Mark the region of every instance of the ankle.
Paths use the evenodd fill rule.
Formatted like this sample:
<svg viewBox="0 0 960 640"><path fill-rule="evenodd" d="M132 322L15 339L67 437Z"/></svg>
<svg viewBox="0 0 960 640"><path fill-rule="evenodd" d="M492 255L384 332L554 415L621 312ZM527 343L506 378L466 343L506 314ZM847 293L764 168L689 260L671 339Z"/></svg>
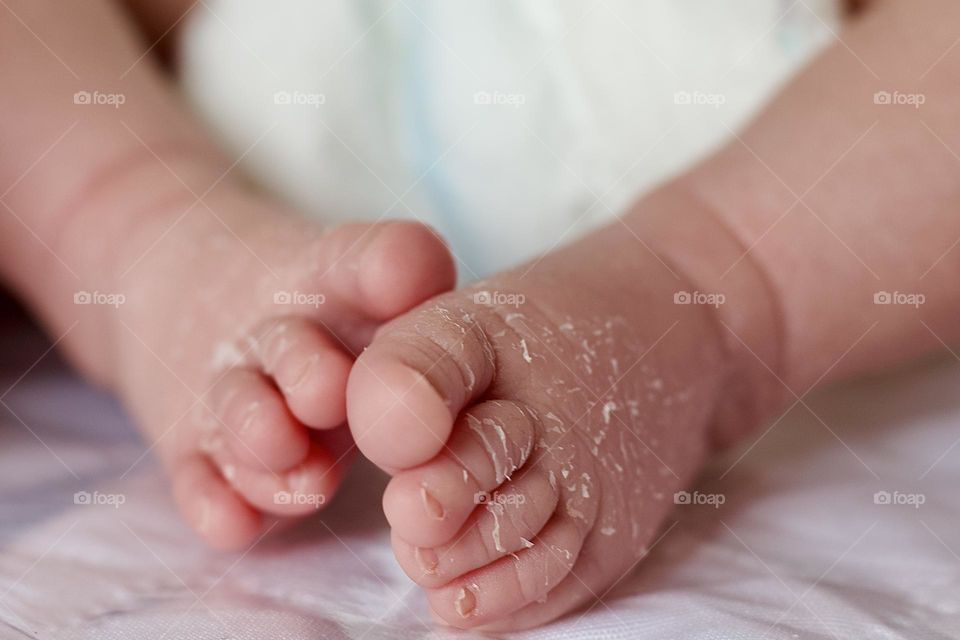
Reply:
<svg viewBox="0 0 960 640"><path fill-rule="evenodd" d="M81 189L65 202L54 219L56 228L48 234L54 251L72 265L72 278L60 278L59 293L53 300L37 299L34 305L56 330L58 316L77 320L64 345L71 361L91 380L115 390L123 374L121 365L122 337L128 331L123 325L131 316L127 309L143 296L142 282L134 276L132 266L153 250L157 240L178 225L190 210L199 207L198 198L215 184L226 168L219 163L217 155L187 146L171 145L150 150L145 148L92 171ZM72 308L63 309L60 299L64 289L73 302Z"/></svg>
<svg viewBox="0 0 960 640"><path fill-rule="evenodd" d="M723 361L722 379L711 432L712 440L717 447L729 446L750 433L783 404L786 390L783 384L783 334L780 297L764 266L757 261L717 209L691 185L679 180L659 189L643 199L624 221L683 281L690 291L680 290L675 295L676 304L702 304L711 319Z"/></svg>

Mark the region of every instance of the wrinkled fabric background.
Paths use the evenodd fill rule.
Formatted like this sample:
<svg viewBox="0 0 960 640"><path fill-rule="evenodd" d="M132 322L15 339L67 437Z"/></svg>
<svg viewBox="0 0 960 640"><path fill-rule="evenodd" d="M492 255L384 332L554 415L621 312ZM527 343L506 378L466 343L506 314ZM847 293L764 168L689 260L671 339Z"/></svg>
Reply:
<svg viewBox="0 0 960 640"><path fill-rule="evenodd" d="M308 211L332 219L404 215L429 220L451 239L466 279L548 249L612 215L639 192L668 176L730 135L786 77L832 38L831 1L732 0L724 3L631 2L476 3L470 16L445 10L446 2L220 0L193 27L196 35L185 51L186 89L197 109L249 172ZM721 639L865 638L922 640L960 638L960 536L957 489L960 478L960 364L950 357L880 378L862 380L814 397L706 471L697 491L724 496L723 506L679 505L647 560L585 610L516 638ZM358 465L335 500L320 515L287 531L274 530L244 555L217 554L204 549L179 520L153 457L112 400L78 381L38 337L19 326L3 326L0 365L0 638L81 639L290 640L467 637L434 629L419 592L394 563L379 503L385 478L367 465ZM523 109L484 110L471 99L477 90L523 94ZM675 91L719 91L729 100L721 107L677 108ZM284 108L272 100L276 90L322 93L323 107ZM875 504L874 494L883 491L917 501L923 505ZM484 31L497 33L499 55L469 35ZM115 504L75 504L84 495Z"/></svg>
<svg viewBox="0 0 960 640"><path fill-rule="evenodd" d="M935 640L960 637L960 506L956 490L960 476L960 364L951 358L933 361L896 374L859 381L806 400L775 425L707 469L696 491L724 496L723 506L680 505L647 559L589 607L542 629L511 635L517 638L727 639L860 638ZM283 532L274 530L245 554L217 554L204 549L179 520L157 467L113 400L79 382L51 353L41 358L47 343L18 327L3 330L5 360L0 392L0 638L80 639L289 640L466 637L433 628L421 594L393 562L379 502L384 477L366 465L358 465L330 507L308 521ZM875 504L877 491L923 494L923 505ZM74 504L74 494L82 491L124 497L121 505Z"/></svg>
<svg viewBox="0 0 960 640"><path fill-rule="evenodd" d="M840 0L641 0L283 0L209 0L185 23L181 84L195 111L249 176L293 202L298 209L328 222L389 217L415 218L433 225L449 242L464 281L482 277L542 254L619 215L643 192L678 173L731 138L789 77L838 36Z"/></svg>

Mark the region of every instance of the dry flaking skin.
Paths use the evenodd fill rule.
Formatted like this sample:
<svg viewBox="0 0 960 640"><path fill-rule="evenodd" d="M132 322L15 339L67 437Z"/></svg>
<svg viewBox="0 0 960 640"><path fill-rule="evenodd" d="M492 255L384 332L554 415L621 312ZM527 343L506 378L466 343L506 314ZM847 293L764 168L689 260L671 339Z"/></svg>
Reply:
<svg viewBox="0 0 960 640"><path fill-rule="evenodd" d="M450 626L513 629L536 625L556 617L602 593L648 551L673 504L672 495L690 481L708 452L708 422L720 388L722 354L708 310L671 304L675 281L634 291L629 302L613 280L588 287L564 286L539 278L540 269L522 279L508 273L467 290L442 296L385 327L354 368L348 390L351 428L362 452L395 475L383 499L398 560L410 577L425 588L433 612ZM513 306L483 305L486 290L517 292L527 302ZM392 381L409 380L409 370L419 372L425 384L391 387ZM442 505L443 518L423 518L438 511L431 503ZM423 566L424 549L439 561ZM365 403L353 405L352 397L363 397Z"/></svg>

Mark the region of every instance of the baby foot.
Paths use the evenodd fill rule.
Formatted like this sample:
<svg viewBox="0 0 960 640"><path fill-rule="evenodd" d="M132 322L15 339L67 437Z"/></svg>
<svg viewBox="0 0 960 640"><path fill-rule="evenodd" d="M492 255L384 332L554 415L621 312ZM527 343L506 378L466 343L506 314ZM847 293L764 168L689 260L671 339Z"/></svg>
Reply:
<svg viewBox="0 0 960 640"><path fill-rule="evenodd" d="M672 505L674 493L692 480L714 441L713 421L730 363L712 308L674 304L674 294L687 288L639 244L613 228L545 258L541 263L500 275L466 290L443 295L385 326L355 364L348 386L348 420L359 450L394 475L382 499L396 555L405 572L425 590L434 615L451 626L509 630L539 625L600 596L646 553Z"/></svg>
<svg viewBox="0 0 960 640"><path fill-rule="evenodd" d="M345 388L354 355L366 345L378 324L453 286L453 267L446 248L428 228L409 222L350 224L326 232L316 223L278 212L277 205L254 201L249 194L228 194L211 199L211 212L199 211L171 226L170 221L139 231L119 262L119 288L127 300L117 311L118 386L172 478L175 499L188 522L213 546L230 549L246 546L262 532L264 516L296 516L311 512L327 502L338 485L349 447L349 435L345 429Z"/></svg>

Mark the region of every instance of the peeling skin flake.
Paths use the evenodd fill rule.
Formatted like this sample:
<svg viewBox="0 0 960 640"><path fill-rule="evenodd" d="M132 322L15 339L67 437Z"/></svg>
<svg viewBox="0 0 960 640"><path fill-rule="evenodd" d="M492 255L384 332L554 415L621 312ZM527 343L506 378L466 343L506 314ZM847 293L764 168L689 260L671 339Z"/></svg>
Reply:
<svg viewBox="0 0 960 640"><path fill-rule="evenodd" d="M238 366L242 363L243 355L239 348L234 343L222 342L216 345L212 359L211 366L212 370L217 371Z"/></svg>
<svg viewBox="0 0 960 640"><path fill-rule="evenodd" d="M526 341L525 339L521 339L520 344L522 352L522 356L525 362L532 363L532 358L529 352Z"/></svg>
<svg viewBox="0 0 960 640"><path fill-rule="evenodd" d="M491 533L494 543L495 549L499 552L503 553L506 551L501 542L500 531L500 516L503 512L504 508L502 504L495 502L489 502L486 506L488 512L492 514L494 521L494 526Z"/></svg>
<svg viewBox="0 0 960 640"><path fill-rule="evenodd" d="M609 401L604 404L602 409L603 415L603 420L605 424L610 424L610 417L612 412L617 409L617 405L614 401Z"/></svg>
<svg viewBox="0 0 960 640"><path fill-rule="evenodd" d="M534 445L534 439L531 437L524 446L521 451L521 459L520 464L523 464L529 457L529 455Z"/></svg>
<svg viewBox="0 0 960 640"><path fill-rule="evenodd" d="M482 422L483 425L492 427L498 435L503 449L506 462L503 472L504 477L509 480L513 472L518 466L513 460L510 454L509 444L506 437L503 427L497 422L490 418L484 418Z"/></svg>
<svg viewBox="0 0 960 640"><path fill-rule="evenodd" d="M563 555L566 560L570 560L572 558L572 554L569 549L565 549L561 547L554 545L550 545L550 548L558 555Z"/></svg>
<svg viewBox="0 0 960 640"><path fill-rule="evenodd" d="M467 425L481 440L491 460L495 473L496 480L498 484L503 482L506 478L506 471L501 463L497 454L492 445L487 438L487 436L479 420L471 415L467 415Z"/></svg>
<svg viewBox="0 0 960 640"><path fill-rule="evenodd" d="M590 475L586 473L582 473L581 476L582 483L581 484L581 496L584 498L590 498L589 484L591 481Z"/></svg>
<svg viewBox="0 0 960 640"><path fill-rule="evenodd" d="M566 501L565 506L567 513L572 517L587 521L586 516L573 505L574 499L569 497Z"/></svg>

